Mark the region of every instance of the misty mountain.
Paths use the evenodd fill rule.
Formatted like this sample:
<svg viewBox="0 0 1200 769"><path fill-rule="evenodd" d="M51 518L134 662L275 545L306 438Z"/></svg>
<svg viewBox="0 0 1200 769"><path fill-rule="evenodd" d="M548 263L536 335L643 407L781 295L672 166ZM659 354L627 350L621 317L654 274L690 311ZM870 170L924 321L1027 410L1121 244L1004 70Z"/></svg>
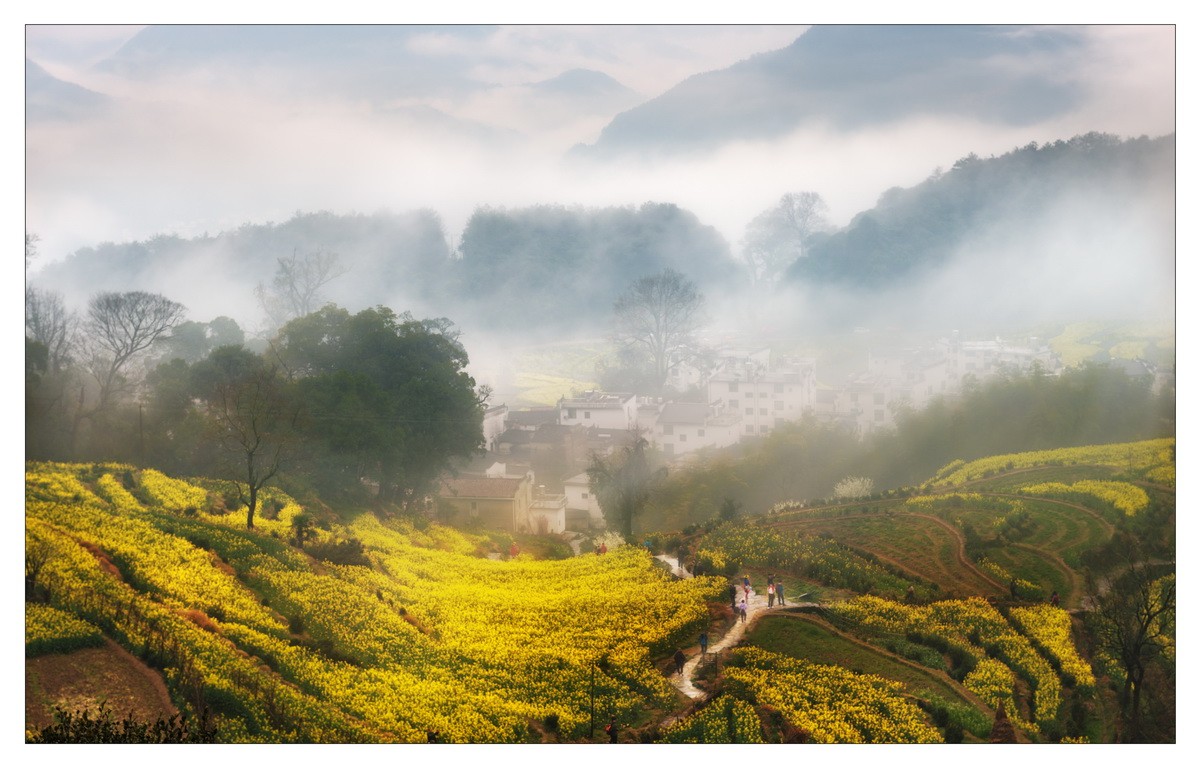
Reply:
<svg viewBox="0 0 1200 769"><path fill-rule="evenodd" d="M592 112L602 112L618 105L627 107L642 100L640 95L606 74L598 71L577 68L565 72L555 77L531 84L531 91L538 95L561 98L573 101Z"/></svg>
<svg viewBox="0 0 1200 769"><path fill-rule="evenodd" d="M939 170L914 188L885 190L875 207L856 215L845 228L814 241L807 255L797 260L785 275L789 284L827 296L872 297L873 311L882 307L911 318L938 314L1026 321L1074 312L1093 317L1144 313L1156 317L1173 312L1175 253L1175 135L1125 140L1109 135L1093 133L1041 145L1033 143L997 157L964 156L947 172ZM879 301L883 295L898 299L896 306Z"/></svg>
<svg viewBox="0 0 1200 769"><path fill-rule="evenodd" d="M56 78L35 62L25 59L25 107L27 124L47 120L74 120L92 115L107 108L112 101L109 97L78 85Z"/></svg>
<svg viewBox="0 0 1200 769"><path fill-rule="evenodd" d="M1020 62L1071 49L1080 43L1071 27L1036 28L964 26L853 25L813 27L788 47L754 56L722 70L694 75L660 96L615 117L593 145L576 147L575 153L590 158L626 153L672 153L703 150L727 142L778 138L806 125L852 130L918 116L962 117L1023 126L1065 112L1082 96L1073 84L1033 68L1020 66Z"/></svg>
<svg viewBox="0 0 1200 769"><path fill-rule="evenodd" d="M1113 136L1090 134L1039 146L1035 142L998 157L982 159L972 154L957 161L949 172L936 172L922 183L909 189L893 188L884 192L875 207L854 217L847 227L815 244L808 257L797 260L788 273L793 280L849 284L858 287L877 287L918 276L922 272L941 266L961 252L966 242L983 230L1008 231L1018 240L1021 232L1039 224L1047 211L1055 211L1062 201L1091 198L1097 190L1103 190L1106 209L1132 211L1149 200L1156 200L1174 184L1175 140L1173 135L1152 140L1145 137L1123 142ZM1082 209L1079 229L1096 228L1099 210ZM1058 221L1061 226L1072 226L1070 221Z"/></svg>
<svg viewBox="0 0 1200 769"><path fill-rule="evenodd" d="M149 79L197 72L211 78L275 80L299 93L339 93L348 98L367 98L380 102L403 96L456 94L477 89L481 85L468 71L475 59L450 52L429 55L413 42L428 36L446 36L468 41L487 34L491 27L465 25L435 26L424 25L155 25L143 29L110 57L96 65L97 70L133 79Z"/></svg>
<svg viewBox="0 0 1200 769"><path fill-rule="evenodd" d="M376 113L384 120L392 131L403 132L409 142L417 136L433 140L453 139L479 143L498 148L514 144L522 138L519 132L476 121L459 118L429 106L419 104L411 106L393 107L380 107Z"/></svg>

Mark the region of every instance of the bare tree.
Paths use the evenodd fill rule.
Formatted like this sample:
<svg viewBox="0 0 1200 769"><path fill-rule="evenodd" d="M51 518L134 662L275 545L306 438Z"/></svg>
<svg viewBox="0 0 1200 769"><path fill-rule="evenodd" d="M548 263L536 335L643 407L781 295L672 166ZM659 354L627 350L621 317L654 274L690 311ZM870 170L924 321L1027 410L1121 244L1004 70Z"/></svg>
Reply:
<svg viewBox="0 0 1200 769"><path fill-rule="evenodd" d="M742 246L743 257L749 268L755 285L771 287L791 264L805 255L812 236L830 229L826 216L827 207L820 195L813 191L783 194L778 204L755 217L747 227Z"/></svg>
<svg viewBox="0 0 1200 769"><path fill-rule="evenodd" d="M637 280L614 303L615 323L614 341L622 348L647 355L653 368L655 387L661 388L672 365L698 354L696 334L703 320L703 298L692 281L668 267L660 273Z"/></svg>
<svg viewBox="0 0 1200 769"><path fill-rule="evenodd" d="M159 294L137 291L120 293L104 292L93 297L89 303L85 324L88 339L93 347L90 368L100 386L98 402L91 414L105 410L123 382L123 372L135 357L149 348L182 320L186 307Z"/></svg>
<svg viewBox="0 0 1200 769"><path fill-rule="evenodd" d="M277 268L269 292L261 283L254 289L259 302L274 328L280 328L293 318L304 317L317 310L322 303L321 289L332 281L348 272L348 268L343 266L338 255L331 251L320 249L302 255L295 249L290 257L277 259Z"/></svg>
<svg viewBox="0 0 1200 769"><path fill-rule="evenodd" d="M38 254L38 243L41 237L34 233L25 232L25 265L27 269Z"/></svg>
<svg viewBox="0 0 1200 769"><path fill-rule="evenodd" d="M197 366L193 375L206 404L211 426L216 438L232 465L232 475L239 494L247 502L247 527L253 529L260 490L281 471L294 435L295 408L290 407L279 370L243 348L228 346L220 348Z"/></svg>
<svg viewBox="0 0 1200 769"><path fill-rule="evenodd" d="M1125 675L1119 698L1125 730L1123 742L1140 742L1143 738L1142 720L1144 684L1148 670L1174 648L1175 624L1175 574L1162 576L1162 569L1141 558L1133 547L1126 554L1125 562L1110 583L1089 578L1088 592L1089 618L1095 638L1104 651L1118 662Z"/></svg>
<svg viewBox="0 0 1200 769"><path fill-rule="evenodd" d="M25 328L27 337L45 346L47 353L47 364L50 372L57 373L65 367L70 358L78 326L78 320L74 313L67 310L60 294L27 286L25 296Z"/></svg>

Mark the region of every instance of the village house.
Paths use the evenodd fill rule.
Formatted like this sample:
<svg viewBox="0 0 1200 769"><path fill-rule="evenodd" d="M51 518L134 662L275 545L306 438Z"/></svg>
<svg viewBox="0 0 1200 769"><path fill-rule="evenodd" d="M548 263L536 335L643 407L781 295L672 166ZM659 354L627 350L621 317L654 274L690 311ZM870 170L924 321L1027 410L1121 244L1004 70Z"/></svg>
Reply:
<svg viewBox="0 0 1200 769"><path fill-rule="evenodd" d="M578 396L569 398L563 397L558 402L558 423L565 426L579 426L623 430L633 429L637 425L638 411L637 397L631 393L606 393L589 389Z"/></svg>
<svg viewBox="0 0 1200 769"><path fill-rule="evenodd" d="M741 416L735 411L728 409L722 401L718 400L710 404L698 403L664 403L653 430L655 441L668 459L681 457L705 448L720 448L738 443L741 436Z"/></svg>
<svg viewBox="0 0 1200 769"><path fill-rule="evenodd" d="M483 442L483 447L486 451L495 452L498 447L499 439L506 429L506 418L508 414L508 407L504 404L489 406L485 411L482 422Z"/></svg>
<svg viewBox="0 0 1200 769"><path fill-rule="evenodd" d="M815 405L816 384L815 363L812 359L784 360L775 368L768 368L762 362L762 353L756 353L756 357L726 364L708 379L708 402L723 402L726 412L741 415L741 436L764 435L783 423L797 421Z"/></svg>
<svg viewBox="0 0 1200 769"><path fill-rule="evenodd" d="M458 477L442 477L437 502L439 519L448 524L461 526L472 525L515 532L531 530L530 511L534 501L532 472L517 476L502 475L496 476L462 475Z"/></svg>
<svg viewBox="0 0 1200 769"><path fill-rule="evenodd" d="M585 531L589 529L605 529L605 520L596 496L591 492L588 475L585 471L565 480L563 484L566 498L566 506L567 528L573 531Z"/></svg>
<svg viewBox="0 0 1200 769"><path fill-rule="evenodd" d="M999 339L989 340L961 341L956 331L948 339L939 340L938 346L943 350L947 358L949 374L956 386L954 390L959 391L967 375L983 382L1006 371L1013 372L1028 372L1036 362L1046 374L1053 376L1061 374L1063 367L1062 359L1048 344L1035 337L1029 339L1026 344L1016 344Z"/></svg>

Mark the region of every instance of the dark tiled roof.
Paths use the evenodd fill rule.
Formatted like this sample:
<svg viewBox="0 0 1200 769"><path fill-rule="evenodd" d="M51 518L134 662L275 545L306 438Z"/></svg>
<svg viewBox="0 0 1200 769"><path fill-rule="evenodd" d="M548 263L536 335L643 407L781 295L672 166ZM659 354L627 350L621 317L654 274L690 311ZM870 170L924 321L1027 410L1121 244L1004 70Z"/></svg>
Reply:
<svg viewBox="0 0 1200 769"><path fill-rule="evenodd" d="M515 497L523 479L468 477L464 476L457 478L443 478L441 485L440 495L444 497L502 499L511 499Z"/></svg>

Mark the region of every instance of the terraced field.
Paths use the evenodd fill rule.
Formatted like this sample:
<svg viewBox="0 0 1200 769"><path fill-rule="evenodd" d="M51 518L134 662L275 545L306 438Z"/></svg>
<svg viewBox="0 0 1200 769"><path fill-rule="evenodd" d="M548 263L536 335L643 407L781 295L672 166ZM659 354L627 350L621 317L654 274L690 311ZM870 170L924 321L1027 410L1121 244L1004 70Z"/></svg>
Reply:
<svg viewBox="0 0 1200 769"><path fill-rule="evenodd" d="M963 537L954 527L931 515L884 512L821 517L816 514L774 526L834 539L864 551L915 576L937 585L948 595L1002 595L1007 587L982 572L965 558Z"/></svg>
<svg viewBox="0 0 1200 769"><path fill-rule="evenodd" d="M837 665L859 673L872 674L903 683L909 694L926 699L940 699L975 709L991 718L992 710L948 676L904 659L893 653L844 634L813 616L805 614L777 614L763 617L748 634L746 642L772 652L827 665Z"/></svg>

